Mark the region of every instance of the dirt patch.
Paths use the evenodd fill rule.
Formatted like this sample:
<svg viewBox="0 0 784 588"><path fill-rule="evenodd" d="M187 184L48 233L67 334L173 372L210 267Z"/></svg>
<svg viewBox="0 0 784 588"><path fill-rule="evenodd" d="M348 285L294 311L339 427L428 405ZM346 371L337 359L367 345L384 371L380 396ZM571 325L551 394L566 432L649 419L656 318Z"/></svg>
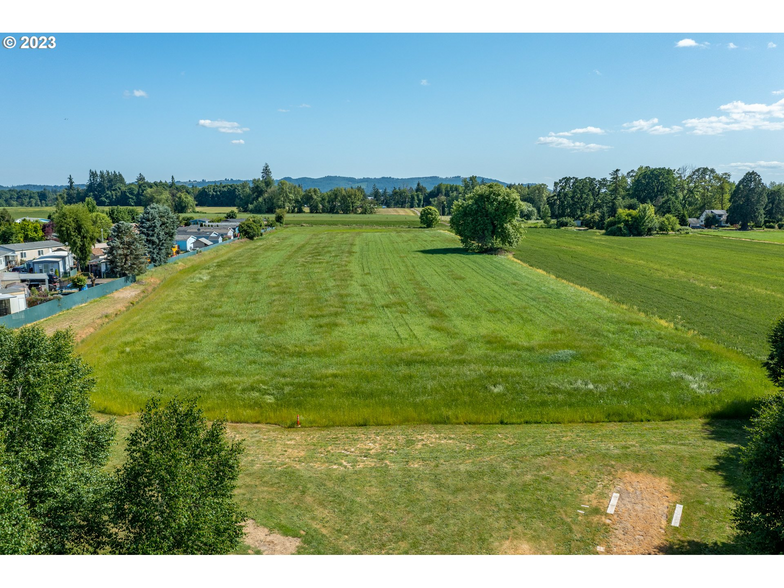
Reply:
<svg viewBox="0 0 784 588"><path fill-rule="evenodd" d="M615 554L632 554L639 555L664 553L665 536L669 506L676 500L667 479L645 474L627 472L622 474L613 491L620 495L614 515L604 515L612 528L609 545L606 549L606 553Z"/></svg>
<svg viewBox="0 0 784 588"><path fill-rule="evenodd" d="M500 547L499 552L500 555L536 555L540 553L535 550L525 541L518 539L514 539L510 538L503 542Z"/></svg>
<svg viewBox="0 0 784 588"><path fill-rule="evenodd" d="M302 540L299 538L285 536L272 533L266 527L260 526L252 519L248 519L243 523L244 533L244 542L253 549L261 551L265 555L288 555L295 554Z"/></svg>

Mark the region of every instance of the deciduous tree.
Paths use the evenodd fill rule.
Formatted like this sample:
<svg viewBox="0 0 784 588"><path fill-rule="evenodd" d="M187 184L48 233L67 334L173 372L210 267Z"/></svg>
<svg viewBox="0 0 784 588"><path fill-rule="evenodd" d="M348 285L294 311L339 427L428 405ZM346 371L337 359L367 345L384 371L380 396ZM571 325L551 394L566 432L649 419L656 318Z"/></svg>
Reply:
<svg viewBox="0 0 784 588"><path fill-rule="evenodd" d="M438 210L434 207L428 206L423 208L420 212L420 223L423 227L428 228L432 228L438 225L440 221L440 216Z"/></svg>
<svg viewBox="0 0 784 588"><path fill-rule="evenodd" d="M126 449L127 459L116 475L111 494L113 509L111 518L115 529L112 545L114 552L124 554L226 554L238 546L242 533L241 522L243 517L232 496L238 479L242 447L240 442L228 440L224 422L214 422L210 427L195 401L174 399L163 405L159 399L151 399L140 415L139 427L130 434Z"/></svg>
<svg viewBox="0 0 784 588"><path fill-rule="evenodd" d="M750 224L762 224L764 220L764 210L767 199L767 189L759 175L754 170L746 173L736 186L730 199L730 206L728 210L729 224L740 224L740 230L747 230Z"/></svg>
<svg viewBox="0 0 784 588"><path fill-rule="evenodd" d="M453 206L450 226L460 238L464 248L475 251L488 251L517 245L523 233L522 225L519 220L521 201L516 193L496 183L477 186L464 200L457 201Z"/></svg>

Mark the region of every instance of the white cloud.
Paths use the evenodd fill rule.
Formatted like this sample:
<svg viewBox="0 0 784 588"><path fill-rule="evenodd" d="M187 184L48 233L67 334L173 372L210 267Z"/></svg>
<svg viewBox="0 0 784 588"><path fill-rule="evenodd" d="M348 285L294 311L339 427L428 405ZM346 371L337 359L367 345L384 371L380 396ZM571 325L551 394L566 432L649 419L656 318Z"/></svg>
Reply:
<svg viewBox="0 0 784 588"><path fill-rule="evenodd" d="M755 129L772 130L784 130L784 99L770 105L762 104L747 104L741 101L736 101L720 106L719 110L725 113L718 116L688 119L683 121L684 125L691 129L691 133L699 135L714 135L729 131L735 131Z"/></svg>
<svg viewBox="0 0 784 588"><path fill-rule="evenodd" d="M219 119L214 121L207 119L200 119L197 125L209 128L214 128L223 133L237 134L241 134L250 130L250 128L242 127L236 122L232 122Z"/></svg>
<svg viewBox="0 0 784 588"><path fill-rule="evenodd" d="M136 89L132 91L125 90L124 95L126 97L140 97L147 98L148 94L144 91L139 89Z"/></svg>
<svg viewBox="0 0 784 588"><path fill-rule="evenodd" d="M682 130L682 127L675 125L671 127L665 127L659 124L658 118L654 118L647 120L640 119L629 123L624 123L623 126L626 132L635 132L640 131L655 135L660 135L676 133Z"/></svg>
<svg viewBox="0 0 784 588"><path fill-rule="evenodd" d="M427 79L422 79L420 83L420 85L425 86L429 86L430 84Z"/></svg>
<svg viewBox="0 0 784 588"><path fill-rule="evenodd" d="M773 169L784 168L784 162L772 161L758 161L751 163L732 163L727 167L731 167L739 169Z"/></svg>
<svg viewBox="0 0 784 588"><path fill-rule="evenodd" d="M685 38L675 44L675 47L681 48L682 47L695 47L700 45L694 41L695 40L689 38Z"/></svg>
<svg viewBox="0 0 784 588"><path fill-rule="evenodd" d="M282 113L289 112L291 111L288 109L283 109L279 108L278 110L277 108L278 112L284 112Z"/></svg>
<svg viewBox="0 0 784 588"><path fill-rule="evenodd" d="M238 140L232 140L231 143L234 144L245 144L244 140L240 139Z"/></svg>
<svg viewBox="0 0 784 588"><path fill-rule="evenodd" d="M772 90L772 94L777 95L779 95L784 94L784 89L781 90L773 91Z"/></svg>
<svg viewBox="0 0 784 588"><path fill-rule="evenodd" d="M549 133L550 136L571 136L577 134L596 134L603 135L607 132L600 128L596 127L588 126L589 127L575 129L565 132L553 133Z"/></svg>
<svg viewBox="0 0 784 588"><path fill-rule="evenodd" d="M738 47L738 46L731 42L726 46L730 49L730 50L739 48Z"/></svg>
<svg viewBox="0 0 784 588"><path fill-rule="evenodd" d="M767 45L767 48L770 49L776 48L778 46L775 43L771 42L770 41Z"/></svg>
<svg viewBox="0 0 784 588"><path fill-rule="evenodd" d="M612 148L609 146L594 144L588 144L552 135L545 137L540 137L537 142L537 144L545 145L556 148L568 149L573 151L586 152L595 152Z"/></svg>
<svg viewBox="0 0 784 588"><path fill-rule="evenodd" d="M304 104L299 105L299 108L310 108L312 107L308 104L302 103Z"/></svg>
<svg viewBox="0 0 784 588"><path fill-rule="evenodd" d="M593 74L594 73L599 76L602 76L602 73L598 70L594 69L596 70L593 70Z"/></svg>

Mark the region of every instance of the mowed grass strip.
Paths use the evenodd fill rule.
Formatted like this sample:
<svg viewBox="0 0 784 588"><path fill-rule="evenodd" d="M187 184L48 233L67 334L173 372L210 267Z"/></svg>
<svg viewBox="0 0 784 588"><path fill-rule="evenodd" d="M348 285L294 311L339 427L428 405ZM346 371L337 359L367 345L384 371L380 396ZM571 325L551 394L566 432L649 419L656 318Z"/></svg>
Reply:
<svg viewBox="0 0 784 588"><path fill-rule="evenodd" d="M737 455L744 438L743 421L693 420L650 423L612 423L567 425L350 427L291 429L262 425L229 425L229 431L245 441L237 498L247 516L278 533L303 539L298 553L313 554L466 554L519 553L596 554L600 545L609 553L620 546L614 544L606 508L617 481L629 472L652 476L668 484L671 491L666 531L657 538L660 551L678 553L731 553L739 551L732 541L731 507L738 467ZM123 439L136 423L135 417L121 417L119 442L115 445L112 467L123 461ZM676 502L684 505L682 524L677 529L669 525ZM618 512L629 505L621 503Z"/></svg>
<svg viewBox="0 0 784 588"><path fill-rule="evenodd" d="M299 414L305 426L422 423L503 423L670 419L715 415L747 414L752 402L770 390L762 370L754 360L699 337L693 337L504 258L464 253L453 235L439 231L304 228L276 231L222 259L184 268L144 300L81 342L79 350L94 368L98 384L94 399L97 410L121 414L137 411L153 393L197 395L209 417L225 417L232 421L293 424Z"/></svg>
<svg viewBox="0 0 784 588"><path fill-rule="evenodd" d="M609 298L702 334L727 347L739 350L759 361L768 354L767 336L775 320L784 313L784 247L775 244L691 235L632 238L610 237L594 231L530 229L515 251L515 256L525 263L575 284L589 288Z"/></svg>

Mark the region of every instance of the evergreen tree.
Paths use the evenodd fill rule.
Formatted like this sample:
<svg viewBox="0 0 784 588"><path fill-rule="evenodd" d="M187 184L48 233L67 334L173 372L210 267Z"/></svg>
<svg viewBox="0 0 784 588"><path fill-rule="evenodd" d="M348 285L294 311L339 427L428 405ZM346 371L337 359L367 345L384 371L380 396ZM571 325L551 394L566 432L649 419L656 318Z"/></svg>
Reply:
<svg viewBox="0 0 784 588"><path fill-rule="evenodd" d="M158 204L151 204L145 208L139 219L138 226L139 233L144 237L147 254L152 264L159 267L171 256L174 243L174 239L179 222L177 217L169 207Z"/></svg>
<svg viewBox="0 0 784 588"><path fill-rule="evenodd" d="M112 228L108 238L107 259L112 271L119 276L135 276L140 275L146 271L148 262L145 241L144 237L135 230L132 224L125 222L117 222Z"/></svg>

